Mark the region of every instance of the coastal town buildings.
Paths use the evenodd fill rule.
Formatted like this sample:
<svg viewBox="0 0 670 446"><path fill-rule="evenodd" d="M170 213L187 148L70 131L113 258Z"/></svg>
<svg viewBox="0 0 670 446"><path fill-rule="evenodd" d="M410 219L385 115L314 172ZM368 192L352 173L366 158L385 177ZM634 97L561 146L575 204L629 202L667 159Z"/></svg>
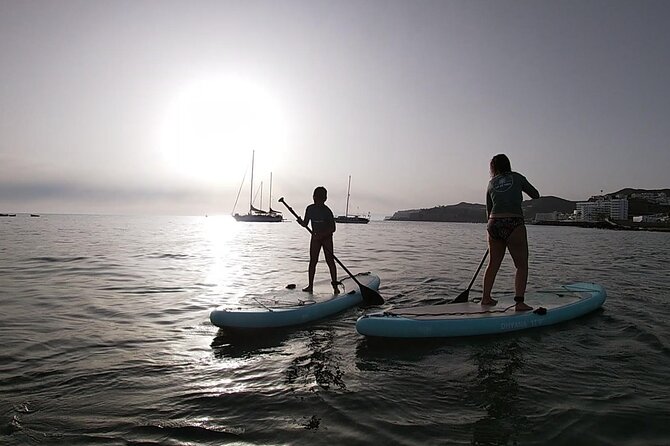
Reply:
<svg viewBox="0 0 670 446"><path fill-rule="evenodd" d="M575 213L562 213L564 212L552 211L554 212L542 213L536 213L533 219L533 223L544 222L549 222L572 221L576 220Z"/></svg>
<svg viewBox="0 0 670 446"><path fill-rule="evenodd" d="M655 191L627 188L615 193L595 195L582 202L569 201L556 196L544 196L538 199L524 201L522 205L523 212L527 223L555 226L571 226L589 228L638 229L670 231L670 204L666 204L670 196L670 189ZM418 209L398 211L386 219L390 221L434 221L484 223L487 217L484 204L462 202L456 205L440 206L427 209Z"/></svg>
<svg viewBox="0 0 670 446"><path fill-rule="evenodd" d="M556 212L551 212L547 213L536 213L533 219L534 224L535 223L540 222L552 222L559 221L558 214L560 213Z"/></svg>
<svg viewBox="0 0 670 446"><path fill-rule="evenodd" d="M576 203L576 211L577 219L581 221L591 222L602 221L606 219L617 220L628 220L628 198L611 198L607 196L592 197L590 201Z"/></svg>
<svg viewBox="0 0 670 446"><path fill-rule="evenodd" d="M642 199L649 202L667 206L670 205L670 197L664 192L638 192L630 194L630 198Z"/></svg>
<svg viewBox="0 0 670 446"><path fill-rule="evenodd" d="M648 215L634 216L632 220L636 223L649 223L668 222L669 218L667 214L655 214L653 215Z"/></svg>

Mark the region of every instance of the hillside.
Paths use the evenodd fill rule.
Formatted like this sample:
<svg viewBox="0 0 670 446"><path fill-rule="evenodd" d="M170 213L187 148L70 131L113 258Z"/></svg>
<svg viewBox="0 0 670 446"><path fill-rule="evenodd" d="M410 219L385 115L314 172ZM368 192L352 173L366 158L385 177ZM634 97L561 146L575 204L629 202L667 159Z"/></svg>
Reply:
<svg viewBox="0 0 670 446"><path fill-rule="evenodd" d="M417 209L398 211L388 220L399 221L430 221L453 222L465 222L482 223L487 221L485 205L462 202L455 205L441 206L425 209ZM545 196L538 199L523 201L522 206L526 220L532 220L537 213L546 213L557 212L570 215L576 208L576 202L553 196ZM613 196L625 196L629 198L629 215L649 215L659 213L666 213L670 211L670 206L651 202L641 198L631 198L631 194L652 193L664 193L670 197L670 189L651 190L627 188L614 193L606 195Z"/></svg>
<svg viewBox="0 0 670 446"><path fill-rule="evenodd" d="M644 189L624 188L617 192L606 194L616 196L620 195L624 195L628 197L633 194L638 193L663 193L667 196L670 196L670 189Z"/></svg>
<svg viewBox="0 0 670 446"><path fill-rule="evenodd" d="M426 209L421 209L405 210L396 212L390 219L396 221L431 221L454 222L465 222L482 223L487 221L486 209L484 204L475 204L463 202L455 205L442 206ZM534 200L527 200L523 202L522 206L526 219L532 219L536 213L547 213L556 211L563 213L572 213L576 207L576 203L574 202L551 196L547 196Z"/></svg>
<svg viewBox="0 0 670 446"><path fill-rule="evenodd" d="M626 188L616 192L607 195L614 196L624 196L628 198L629 202L629 215L650 215L670 212L670 206L663 204L657 203L638 197L632 199L631 195L636 194L647 194L654 193L659 194L664 193L666 197L670 197L670 189L655 189L653 190L641 189Z"/></svg>
<svg viewBox="0 0 670 446"><path fill-rule="evenodd" d="M670 212L670 206L650 202L646 200L637 198L629 198L629 215L650 215L662 213L666 213Z"/></svg>
<svg viewBox="0 0 670 446"><path fill-rule="evenodd" d="M417 209L400 211L396 212L389 220L398 221L429 221L452 222L486 222L486 212L485 205L462 202L456 205L442 206L426 209Z"/></svg>
<svg viewBox="0 0 670 446"><path fill-rule="evenodd" d="M553 196L547 196L532 200L527 200L522 203L522 207L526 220L532 220L537 213L546 213L557 212L567 214L571 214L576 208L576 202L567 200Z"/></svg>

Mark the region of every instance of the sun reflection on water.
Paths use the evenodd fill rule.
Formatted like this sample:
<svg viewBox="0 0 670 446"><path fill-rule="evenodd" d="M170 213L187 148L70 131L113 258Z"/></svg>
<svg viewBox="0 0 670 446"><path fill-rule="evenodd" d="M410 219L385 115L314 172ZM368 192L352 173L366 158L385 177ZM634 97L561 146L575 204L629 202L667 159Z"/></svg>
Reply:
<svg viewBox="0 0 670 446"><path fill-rule="evenodd" d="M204 230L204 236L210 246L210 264L204 280L210 287L208 294L219 297L214 302L220 302L222 297L227 301L241 297L244 293L244 289L233 285L239 280L243 263L239 261L239 242L232 243L240 237L242 228L231 216L216 216L207 218Z"/></svg>

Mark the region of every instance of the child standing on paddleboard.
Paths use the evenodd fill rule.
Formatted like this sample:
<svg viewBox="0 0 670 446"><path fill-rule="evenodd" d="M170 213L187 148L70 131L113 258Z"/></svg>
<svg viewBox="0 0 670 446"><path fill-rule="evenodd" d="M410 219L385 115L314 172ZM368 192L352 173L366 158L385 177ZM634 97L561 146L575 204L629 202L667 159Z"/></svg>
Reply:
<svg viewBox="0 0 670 446"><path fill-rule="evenodd" d="M308 271L308 286L302 290L311 293L313 290L313 286L317 262L322 247L330 273L334 294L339 294L336 267L333 254L333 234L336 229L334 216L331 210L325 204L327 197L327 191L324 187L320 186L313 191L313 199L314 203L308 206L305 211L304 218L298 218L298 223L306 227L311 221L312 229L312 235L310 243L310 259Z"/></svg>
<svg viewBox="0 0 670 446"><path fill-rule="evenodd" d="M494 305L498 302L490 297L494 282L507 248L510 252L516 269L515 280L515 310L520 311L527 311L532 309L524 300L528 274L528 248L527 235L522 208L522 191L534 199L541 197L539 193L524 176L511 170L511 165L507 155L499 154L493 157L490 162L490 171L491 179L487 187L488 241L490 254L489 261L484 277L481 305Z"/></svg>

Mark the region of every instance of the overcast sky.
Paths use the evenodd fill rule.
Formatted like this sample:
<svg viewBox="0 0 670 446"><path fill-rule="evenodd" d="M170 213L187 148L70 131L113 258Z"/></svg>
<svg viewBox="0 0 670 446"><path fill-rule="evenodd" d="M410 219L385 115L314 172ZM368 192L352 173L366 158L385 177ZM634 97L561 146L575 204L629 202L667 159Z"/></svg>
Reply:
<svg viewBox="0 0 670 446"><path fill-rule="evenodd" d="M256 150L255 189L263 182L266 208L271 171L274 201L281 196L298 209L309 203L314 186L326 185L333 212L344 213L348 175L352 175L351 210L387 216L397 210L470 202L483 203L490 158L497 153L507 153L514 169L522 173L544 194L575 200L625 188L670 188L670 2L637 0L341 1L46 1L0 0L0 212L123 213L209 215L231 213L246 172L236 211L248 209L251 153Z"/></svg>

